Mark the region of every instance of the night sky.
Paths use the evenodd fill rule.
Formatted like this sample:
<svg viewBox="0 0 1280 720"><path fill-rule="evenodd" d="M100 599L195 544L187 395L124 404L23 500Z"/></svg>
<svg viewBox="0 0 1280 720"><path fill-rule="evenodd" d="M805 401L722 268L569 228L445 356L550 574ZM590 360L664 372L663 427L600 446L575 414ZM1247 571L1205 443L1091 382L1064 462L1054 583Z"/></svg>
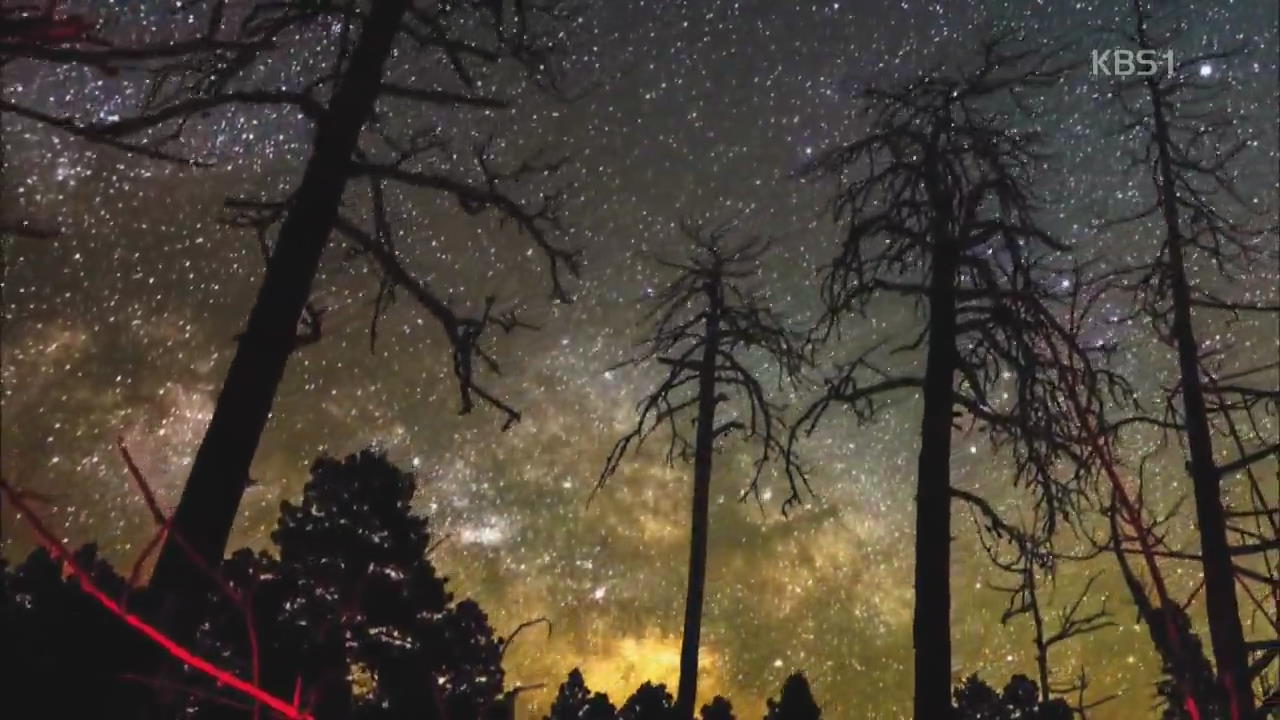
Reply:
<svg viewBox="0 0 1280 720"><path fill-rule="evenodd" d="M598 85L585 99L566 104L529 94L515 113L457 120L496 130L515 148L571 153L567 242L585 251L572 305L552 305L542 260L513 228L460 213L452 202L406 193L395 198L401 250L412 269L472 310L491 292L542 327L495 339L503 374L485 381L525 414L522 423L502 434L500 415L484 408L461 418L445 342L433 320L403 297L384 318L374 354L367 334L376 282L364 263L346 260L336 239L313 295L326 308L323 339L293 356L257 458L231 546L265 546L281 500L297 495L313 457L379 444L423 479L419 503L444 541L433 557L459 595L478 599L500 632L545 615L553 632L526 631L507 656L509 684L548 683L525 698L543 711L572 666L619 702L644 679L675 684L686 567L689 467L667 467L656 442L587 502L612 442L634 422L634 406L656 376L643 368L606 371L631 353L646 294L664 279L650 256L679 250L679 219L739 217L744 232L776 235L777 248L760 280L772 304L802 326L816 308L815 272L840 236L824 204L832 188L788 176L810 155L859 133L849 94L858 87L957 62L991 21L1059 32L1117 18L1128 2L804 2L609 2L584 25L579 64ZM2 466L4 477L52 498L51 516L72 544L96 539L110 558L127 567L150 535L149 521L114 448L122 435L166 505L174 505L261 276L262 260L252 234L219 223L225 195L280 195L297 182L309 138L285 111L206 117L188 129L187 146L218 162L212 169L186 169L94 148L44 127L6 117L2 211L60 231L54 239L5 238ZM782 478L768 477L759 503L737 501L749 478L750 449L730 443L716 460L701 695L726 694L744 717L757 717L786 674L803 669L831 718L899 718L910 712L912 505L920 403L905 395L875 423L861 427L837 414L803 445L817 495L784 519ZM1142 172L1129 172L1100 84L1081 74L1055 93L1050 126L1060 158L1044 182L1053 229L1107 263L1151 256L1157 233L1092 233L1093 220L1137 206L1146 190ZM1248 55L1196 71L1232 87L1230 111L1259 137L1240 173L1246 193L1276 200L1277 4L1272 0L1166 2L1193 20L1187 50L1250 40ZM1117 626L1063 645L1053 659L1061 681L1086 668L1094 697L1122 693L1093 718L1149 717L1158 663L1108 557L1060 569L1054 605L1073 599L1085 578L1104 569L1091 604L1107 601ZM980 552L967 511L957 506L953 609L956 677L978 671L993 684L1035 669L1026 618L1001 626L1002 579ZM5 79L7 98L55 110L92 107L99 118L127 111L137 94L88 70L47 72L16 64ZM1021 506L1006 464L978 433L956 433L953 484L982 493L1012 514ZM1203 341L1227 349L1227 369L1274 360L1278 329L1272 319L1199 327ZM1116 362L1154 396L1173 361L1137 323L1098 326L1126 344ZM889 298L822 360L819 371L874 338L906 337L920 320L909 303ZM1168 506L1190 490L1176 448L1162 454L1151 502ZM1280 273L1266 266L1228 284L1239 299L1275 302ZM1 548L11 561L25 555L31 540L6 510ZM1170 565L1176 595L1195 584L1195 567ZM1133 461L1153 439L1133 437L1124 450ZM152 12L145 3L127 3L140 18Z"/></svg>

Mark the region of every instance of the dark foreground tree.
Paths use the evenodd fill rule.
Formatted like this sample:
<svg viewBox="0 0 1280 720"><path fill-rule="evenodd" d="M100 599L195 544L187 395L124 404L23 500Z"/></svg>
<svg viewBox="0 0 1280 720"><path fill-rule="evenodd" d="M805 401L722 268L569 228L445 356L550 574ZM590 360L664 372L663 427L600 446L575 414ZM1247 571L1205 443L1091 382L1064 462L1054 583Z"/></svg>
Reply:
<svg viewBox="0 0 1280 720"><path fill-rule="evenodd" d="M300 504L285 503L274 536L279 555L241 550L226 560L219 576L220 589L202 607L208 608L190 654L243 684L235 688L186 663L180 671L161 664L172 653L139 630L157 612L158 598L151 589L131 590L138 569L126 581L99 559L91 545L60 562L40 548L18 567L0 569L0 638L7 653L22 648L24 661L5 675L5 709L20 717L92 717L108 706L113 717L147 717L180 706L182 716L210 720L241 720L256 700L278 698L291 715L261 706L261 716L386 720L409 717L425 720L478 720L506 708L515 693L503 693L502 651L506 643L495 635L481 609L468 599L455 603L427 556L431 543L425 520L410 509L416 481L375 452L367 451L341 459L317 460ZM88 575L99 598L90 593L80 573Z"/></svg>
<svg viewBox="0 0 1280 720"><path fill-rule="evenodd" d="M1004 689L998 693L975 675L967 678L963 684L954 691L955 705L954 720L1072 720L1075 714L1070 706L1060 699L1042 700L1036 683L1023 675L1014 675Z"/></svg>
<svg viewBox="0 0 1280 720"><path fill-rule="evenodd" d="M1275 242L1274 207L1267 209L1239 184L1242 171L1246 172L1252 145L1239 117L1231 118L1224 83L1199 73L1206 62L1228 63L1244 49L1215 47L1183 56L1157 73L1121 82L1114 91L1125 117L1124 131L1137 139L1134 167L1141 170L1143 208L1112 224L1155 233L1161 240L1149 259L1114 276L1135 292L1139 314L1148 317L1156 335L1176 359L1176 383L1166 392L1166 410L1152 424L1179 434L1193 488L1205 606L1217 675L1233 718L1252 718L1256 702L1251 686L1257 671L1251 669L1237 591L1258 582L1238 575L1235 564L1240 556L1270 553L1268 566L1280 558L1275 529L1280 517L1272 516L1269 535L1234 548L1230 542L1231 522L1224 506L1223 481L1244 474L1252 465L1280 455L1276 434L1249 433L1249 443L1230 448L1234 456L1223 459L1227 438L1242 438L1230 426L1245 419L1258 404L1280 396L1270 367L1246 369L1226 385L1235 388L1217 408L1216 418L1206 387L1217 386L1212 366L1225 349L1202 344L1195 325L1262 313L1274 316L1280 307L1223 295L1211 280L1214 268L1230 286L1262 264L1273 268L1280 259L1280 247ZM1131 0L1131 21L1121 34L1142 51L1173 52L1186 25L1172 13L1157 15L1150 2ZM1257 171L1270 174L1269 190L1275 188L1274 161L1256 156ZM1263 594L1276 593L1275 577L1261 583ZM1269 636L1276 634L1274 612L1270 614Z"/></svg>
<svg viewBox="0 0 1280 720"><path fill-rule="evenodd" d="M153 665L159 650L82 590L77 579L67 576L65 564L40 547L14 568L0 564L0 648L6 657L2 698L5 716L19 718L74 718L99 716L105 706L131 718L151 700L151 690L139 675ZM143 600L129 594L127 581L98 558L96 547L88 544L75 553L74 562L92 575L98 584L116 597L127 598L133 607L145 606Z"/></svg>
<svg viewBox="0 0 1280 720"><path fill-rule="evenodd" d="M604 693L592 693L587 686L580 670L576 668L569 673L568 678L560 687L547 716L542 720L615 720L617 710Z"/></svg>
<svg viewBox="0 0 1280 720"><path fill-rule="evenodd" d="M677 274L654 298L649 316L653 327L640 355L624 364L638 365L653 362L667 369L662 381L639 405L638 425L612 448L597 486L597 491L616 472L625 454L662 427L670 431L667 461L693 460L690 554L675 715L680 720L693 720L696 706L698 660L706 578L710 491L714 450L722 437L737 433L760 444L754 475L743 497L757 490L765 465L782 454L785 429L777 406L769 399L760 377L766 370L759 365L761 359L776 366L780 378L796 379L805 362L799 342L758 294L743 287L745 281L758 276L760 259L768 252L768 242L755 239L731 246L726 242L727 224L709 229L685 222L682 229L693 247L689 258L681 262L659 261ZM690 440L684 428L691 417L695 436ZM742 407L730 405L735 398Z"/></svg>
<svg viewBox="0 0 1280 720"><path fill-rule="evenodd" d="M665 685L646 682L641 685L623 705L618 714L618 720L671 720L673 709L672 698Z"/></svg>
<svg viewBox="0 0 1280 720"><path fill-rule="evenodd" d="M945 718L951 689L950 592L951 499L955 496L982 509L980 498L951 485L952 431L958 421L985 431L996 446L1012 450L1014 482L1033 489L1041 521L1035 536L1049 538L1083 495L1091 464L1079 451L1066 390L1078 384L1091 407L1108 376L1087 370L1103 348L1085 348L1066 319L1078 270L1059 259L1068 249L1044 228L1036 182L1046 158L1045 137L1035 129L1034 94L1055 84L1066 70L1053 53L1030 48L1009 34L987 41L973 60L890 87L871 87L860 94L869 129L864 137L820 154L802 173L835 179L834 215L845 234L835 258L823 268L821 291L826 311L816 335L830 341L841 327L889 295L912 302L926 315L917 335L885 353L880 345L842 365L792 432L789 444L813 429L832 405L848 406L862 423L874 419L886 394L917 393L923 398L916 492L914 645L915 719ZM793 498L799 499L804 474L792 471ZM911 372L919 353L923 355L923 372Z"/></svg>
<svg viewBox="0 0 1280 720"><path fill-rule="evenodd" d="M476 399L499 408L512 423L519 414L474 381L473 359L494 367L480 341L491 327L515 328L516 320L494 313L492 298L473 316L462 316L434 290L407 270L397 253L386 184L454 199L466 214L494 213L526 232L548 261L554 298L567 301L563 275L577 272L576 254L557 244L559 194L534 193L532 200L510 187L560 168L559 160L525 162L508 171L493 144L467 134L482 120L477 114L508 110L523 85L560 91L561 51L576 13L563 0L438 2L410 0L227 3L222 0L203 0L183 5L140 32L126 10L102 6L97 14L123 13L121 39L86 33L56 40L8 32L0 41L0 62L36 62L50 68L75 64L99 70L137 91L144 101L137 113L105 120L96 107L68 116L0 98L0 108L12 115L51 125L88 140L154 158L201 164L208 159L183 144L189 129L230 113L289 113L311 126L313 144L299 183L289 197L234 201L237 222L264 230L278 224L264 276L173 519L171 537L181 536L205 565L216 566L222 559L261 435L292 352L320 335L320 312L308 302L320 262L335 227L372 261L381 278L375 320L400 286L440 324L450 344L465 413ZM178 542L163 546L153 574L153 585L174 597L169 625L178 637L190 635L198 597L208 594L209 580ZM368 183L367 221L338 214L353 178Z"/></svg>
<svg viewBox="0 0 1280 720"><path fill-rule="evenodd" d="M785 680L778 699L768 699L765 720L820 720L822 713L812 694L810 686L805 676L801 673L795 673Z"/></svg>
<svg viewBox="0 0 1280 720"><path fill-rule="evenodd" d="M700 712L700 720L736 720L731 703L725 697L717 696L713 698L712 702L703 706Z"/></svg>
<svg viewBox="0 0 1280 720"><path fill-rule="evenodd" d="M256 663L267 670L260 683L270 691L288 698L299 678L318 717L473 719L503 698L502 641L495 637L484 613L469 599L455 603L427 556L431 544L426 521L410 509L416 486L413 476L394 467L380 454L368 450L342 459L317 459L299 505L283 502L278 527L271 535L279 556L239 551L224 564L224 577L231 586L251 599L260 656ZM250 673L254 662L240 609L223 598L201 637L208 649ZM203 716L220 717L223 708L207 701L197 703Z"/></svg>

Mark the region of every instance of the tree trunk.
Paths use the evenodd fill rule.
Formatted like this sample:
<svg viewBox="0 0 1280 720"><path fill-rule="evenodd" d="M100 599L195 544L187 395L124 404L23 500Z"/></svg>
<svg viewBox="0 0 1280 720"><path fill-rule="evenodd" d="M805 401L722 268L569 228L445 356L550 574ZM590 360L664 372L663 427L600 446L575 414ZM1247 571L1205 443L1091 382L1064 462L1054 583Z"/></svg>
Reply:
<svg viewBox="0 0 1280 720"><path fill-rule="evenodd" d="M680 669L675 709L675 720L692 720L695 711L701 624L705 592L709 514L709 501L716 403L716 366L719 337L719 287L710 290L711 295L705 327L703 354L699 366L698 412L695 443L693 500L691 518L691 539L684 624L680 657Z"/></svg>
<svg viewBox="0 0 1280 720"><path fill-rule="evenodd" d="M1216 464L1199 367L1199 347L1192 324L1190 291L1182 249L1184 238L1181 232L1170 146L1172 142L1157 84L1149 80L1159 164L1159 193L1167 232L1166 241L1171 289L1173 318L1171 332L1176 347L1185 419L1185 428L1200 540L1207 616L1218 677L1231 704L1232 720L1244 720L1253 716L1254 698L1249 680L1247 656L1235 587L1235 575L1227 537L1220 485L1221 477Z"/></svg>
<svg viewBox="0 0 1280 720"><path fill-rule="evenodd" d="M1046 643L1044 621L1039 600L1035 565L1029 555L1026 560L1026 580L1034 629L1034 643L1036 650L1036 661L1040 685L1040 702L1047 703L1051 700L1050 685L1049 659L1048 655L1049 647Z"/></svg>
<svg viewBox="0 0 1280 720"><path fill-rule="evenodd" d="M302 180L282 224L261 285L179 503L174 514L171 533L160 554L151 582L172 600L198 598L212 586L210 580L172 537L180 535L209 567L216 568L221 561L249 475L249 470L289 357L296 344L297 325L338 212L348 178L348 167L361 131L374 106L384 67L409 0L378 0L371 4L349 64L317 129L313 149ZM180 639L191 634L190 621L174 617L171 629ZM176 613L183 616L182 607L192 603L177 603Z"/></svg>
<svg viewBox="0 0 1280 720"><path fill-rule="evenodd" d="M914 720L937 720L951 717L951 665L949 556L950 542L950 460L956 362L956 292L957 248L949 228L950 203L943 189L938 163L926 161L933 211L933 249L929 296L929 322L920 453L918 460L915 564L915 601L913 625L914 667Z"/></svg>

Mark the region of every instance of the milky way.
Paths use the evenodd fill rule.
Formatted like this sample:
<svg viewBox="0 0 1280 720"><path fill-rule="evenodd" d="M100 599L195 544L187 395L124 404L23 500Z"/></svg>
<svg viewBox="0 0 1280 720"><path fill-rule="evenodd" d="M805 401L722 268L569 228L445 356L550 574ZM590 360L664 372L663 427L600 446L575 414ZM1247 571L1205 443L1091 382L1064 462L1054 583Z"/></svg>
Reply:
<svg viewBox="0 0 1280 720"><path fill-rule="evenodd" d="M545 276L516 232L429 198L404 197L412 233L401 245L415 270L472 308L491 293L541 327L494 340L503 373L489 384L525 415L506 433L492 411L460 416L445 343L433 321L406 301L392 306L372 353L367 330L376 283L364 267L332 251L316 284L315 301L327 307L323 339L293 356L259 452L232 545L264 546L281 500L297 494L311 459L378 443L422 478L420 503L442 543L434 555L457 595L477 598L501 633L538 616L552 624L523 632L507 657L510 683L549 685L524 697L543 710L568 669L580 665L590 685L620 700L645 678L675 684L687 549L688 467L667 467L658 448L646 449L588 503L610 445L634 420L634 405L654 378L647 370L607 370L630 353L645 296L663 277L650 258L678 247L681 217L740 218L745 227L780 239L762 280L772 303L802 323L815 309L814 273L839 236L823 203L831 189L789 176L810 155L858 132L849 94L862 83L888 81L961 56L990 21L1055 32L1115 20L1128 2L662 2L610 2L584 27L583 59L597 87L573 104L531 97L515 116L493 121L520 146L571 153L568 241L584 249L584 269L570 306L548 303ZM262 261L253 237L219 223L224 196L281 192L294 184L308 145L297 124L277 117L209 119L190 133L220 163L212 169L185 169L93 148L48 128L6 117L3 211L60 231L50 238L6 237L3 345L3 473L53 500L50 513L73 544L96 539L118 564L132 561L149 535L148 521L113 448L122 435L167 505L176 499L261 275ZM905 396L870 426L836 418L805 443L816 495L784 519L780 477L767 478L759 503L739 501L750 456L731 444L716 462L704 641L704 697L723 692L751 718L794 669L807 674L832 718L904 718L910 709L912 499L919 403ZM1046 181L1055 228L1109 263L1150 256L1157 236L1094 234L1092 220L1122 208L1142 173L1127 172L1098 88L1082 76L1061 91L1053 130L1060 161ZM1259 142L1241 174L1247 190L1274 196L1276 181L1277 6L1268 0L1172 3L1194 19L1194 47L1252 41L1245 57L1196 71L1232 87L1230 111L1257 130ZM1149 715L1158 663L1106 558L1061 568L1054 603L1068 602L1093 572L1106 570L1090 601L1112 610L1116 626L1066 644L1054 660L1063 681L1087 668L1093 697L1122 693L1094 717L1125 718ZM999 622L1006 598L958 507L954 583L955 673L979 672L992 683L1035 670L1026 621ZM131 98L89 71L6 67L7 98L53 109L93 107L100 117L127 110ZM1017 512L1007 466L979 434L956 434L954 482ZM1230 362L1242 367L1273 357L1277 327L1243 321L1201 330L1207 342L1233 348ZM1139 324L1106 329L1129 341L1118 363L1157 391L1173 365ZM915 309L889 301L865 321L865 335L893 336L916 323ZM1190 489L1175 451L1167 453L1154 501L1169 505ZM1233 288L1242 298L1275 301L1276 268L1260 268ZM11 560L26 553L30 540L7 513L3 549ZM1180 594L1195 586L1194 566L1173 569Z"/></svg>

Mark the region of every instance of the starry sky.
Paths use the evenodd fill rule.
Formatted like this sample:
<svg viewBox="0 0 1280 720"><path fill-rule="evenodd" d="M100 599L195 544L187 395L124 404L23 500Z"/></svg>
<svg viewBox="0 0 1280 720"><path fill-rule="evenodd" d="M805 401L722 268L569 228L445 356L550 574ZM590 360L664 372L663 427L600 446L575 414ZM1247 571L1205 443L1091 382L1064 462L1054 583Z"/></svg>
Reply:
<svg viewBox="0 0 1280 720"><path fill-rule="evenodd" d="M494 338L504 374L487 382L525 416L507 433L491 410L460 417L444 339L432 320L406 300L390 307L373 353L367 332L376 283L366 266L329 254L313 295L327 309L323 339L293 357L258 454L232 546L264 546L281 500L297 494L312 458L378 444L423 479L419 501L443 542L434 556L458 595L478 599L500 633L542 616L553 628L523 633L507 657L510 684L548 683L524 698L543 711L570 667L619 701L645 678L675 684L685 575L689 468L667 466L656 446L629 462L589 504L588 499L612 442L634 422L634 406L656 377L650 369L607 370L632 352L644 297L664 279L649 257L679 250L679 219L740 217L744 228L779 239L760 281L771 303L801 325L816 309L814 274L839 237L824 204L831 188L789 177L810 155L858 133L850 97L855 88L956 61L990 23L1010 23L1047 34L1115 20L1129 3L1079 2L644 1L606 4L583 24L580 63L596 82L589 96L569 105L530 94L515 113L484 118L516 147L570 153L567 242L584 250L584 268L571 305L550 304L544 271L517 232L425 194L397 197L408 265L463 306L474 308L491 292L542 328ZM2 211L60 231L53 239L5 238L2 466L5 477L51 497L50 515L73 544L96 539L117 563L131 563L151 530L114 447L122 435L165 504L174 505L261 275L262 260L252 235L219 222L227 195L280 195L297 181L309 138L296 119L252 113L208 117L190 127L187 142L218 162L195 170L122 155L6 117ZM760 503L741 503L750 450L730 444L716 460L701 692L727 694L746 717L758 716L787 673L804 669L832 718L904 718L910 709L912 493L920 403L905 395L866 427L836 416L804 444L817 494L784 519L781 478L767 476ZM1051 103L1057 167L1045 181L1050 224L1078 247L1111 263L1150 256L1158 236L1152 232L1094 233L1089 224L1140 200L1142 174L1128 171L1098 84L1083 76L1071 78ZM1230 86L1230 112L1259 137L1240 171L1245 191L1274 200L1276 183L1277 6L1269 0L1163 1L1192 19L1188 50L1251 41L1246 56L1195 71ZM1095 718L1148 716L1157 663L1108 559L1062 567L1050 604L1068 602L1092 573L1106 570L1092 597L1112 611L1117 625L1056 649L1061 681L1087 668L1094 698L1119 693ZM1002 683L1012 672L1035 673L1026 621L999 622L1006 597L990 586L1007 580L987 565L965 512L957 508L954 583L955 667ZM127 112L137 92L87 71L7 67L6 97L48 109L90 108L99 118ZM1022 506L1003 459L977 434L956 433L953 482L1016 514ZM1276 323L1243 320L1205 328L1205 341L1228 350L1226 365L1244 367L1274 356ZM1173 363L1138 323L1102 329L1125 343L1117 363L1157 394ZM858 330L863 337L901 337L919 322L912 306L879 304ZM1176 451L1169 451L1150 501L1170 507L1188 489ZM1237 298L1274 301L1280 273L1261 268L1229 284ZM0 549L16 560L31 542L7 513ZM1194 587L1195 568L1170 565L1175 589ZM1155 440L1136 437L1125 449L1137 458ZM849 350L830 348L817 374Z"/></svg>

